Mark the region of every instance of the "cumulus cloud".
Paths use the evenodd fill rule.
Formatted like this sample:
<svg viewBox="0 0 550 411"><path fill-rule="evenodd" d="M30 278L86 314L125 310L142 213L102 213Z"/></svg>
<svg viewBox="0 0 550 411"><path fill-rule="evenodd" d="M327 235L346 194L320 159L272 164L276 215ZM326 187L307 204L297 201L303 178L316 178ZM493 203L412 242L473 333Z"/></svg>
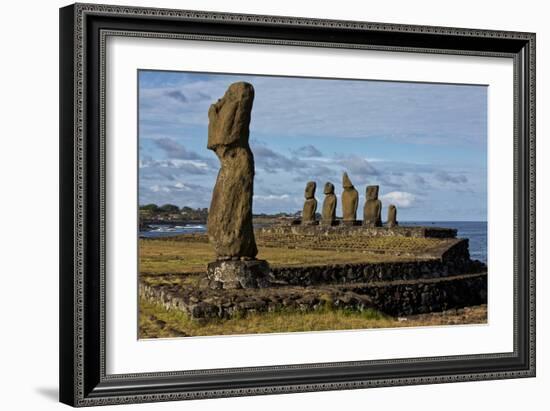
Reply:
<svg viewBox="0 0 550 411"><path fill-rule="evenodd" d="M424 177L420 175L416 174L412 176L413 182L418 185L423 186L427 184L427 183Z"/></svg>
<svg viewBox="0 0 550 411"><path fill-rule="evenodd" d="M297 159L292 159L271 149L264 145L254 145L253 150L256 168L261 168L271 172L278 170L291 170L300 167L300 161Z"/></svg>
<svg viewBox="0 0 550 411"><path fill-rule="evenodd" d="M285 211L288 212L294 212L300 209L302 205L302 197L291 195L285 193L281 194L254 195L253 199L254 205L254 212L259 213L267 212L268 213L277 213Z"/></svg>
<svg viewBox="0 0 550 411"><path fill-rule="evenodd" d="M212 173L216 171L210 166L209 161L199 160L189 160L171 159L155 160L145 157L139 161L140 174L140 178L151 178L151 176L161 176L165 178L173 179L178 175L186 174L201 175Z"/></svg>
<svg viewBox="0 0 550 411"><path fill-rule="evenodd" d="M192 151L188 150L182 145L173 139L169 138L162 138L154 140L154 144L159 148L164 151L166 155L170 158L183 159L193 160L202 159L202 157L196 153Z"/></svg>
<svg viewBox="0 0 550 411"><path fill-rule="evenodd" d="M170 90L166 91L165 95L174 99L180 102L185 103L189 100L188 99L184 93L180 90L174 89L175 90Z"/></svg>
<svg viewBox="0 0 550 411"><path fill-rule="evenodd" d="M254 195L253 198L255 200L284 200L289 198L291 197L287 194L283 194L279 195L270 194L268 195Z"/></svg>
<svg viewBox="0 0 550 411"><path fill-rule="evenodd" d="M340 159L340 164L345 167L348 174L356 176L363 178L369 176L375 176L379 174L377 169L373 167L371 163L366 159L362 157L356 156L351 156L351 157Z"/></svg>
<svg viewBox="0 0 550 411"><path fill-rule="evenodd" d="M322 153L317 148L312 145L307 145L301 147L296 150L293 150L293 154L300 157L322 157Z"/></svg>
<svg viewBox="0 0 550 411"><path fill-rule="evenodd" d="M293 178L292 181L302 183L304 184L308 181L317 181L320 185L324 181L331 181L336 184L336 183L341 177L340 172L325 165L312 162L312 163L303 165L303 166L297 173Z"/></svg>
<svg viewBox="0 0 550 411"><path fill-rule="evenodd" d="M205 188L199 185L188 183L184 183L180 181L172 184L154 184L148 187L147 187L151 192L155 193L162 192L166 193L181 192L187 192L191 191L196 192L204 192Z"/></svg>
<svg viewBox="0 0 550 411"><path fill-rule="evenodd" d="M453 175L452 175L445 171L440 170L434 173L435 178L439 181L445 183L451 183L460 184L467 183L468 181L467 177L461 174Z"/></svg>
<svg viewBox="0 0 550 411"><path fill-rule="evenodd" d="M394 191L389 193L385 194L380 197L383 201L396 205L397 207L408 208L412 206L416 199L415 195L411 193L407 192L399 191Z"/></svg>

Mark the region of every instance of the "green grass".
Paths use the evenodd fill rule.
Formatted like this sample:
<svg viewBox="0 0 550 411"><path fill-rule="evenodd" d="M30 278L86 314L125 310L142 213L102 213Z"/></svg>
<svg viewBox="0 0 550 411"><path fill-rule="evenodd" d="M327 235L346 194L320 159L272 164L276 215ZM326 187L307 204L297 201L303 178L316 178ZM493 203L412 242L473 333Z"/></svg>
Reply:
<svg viewBox="0 0 550 411"><path fill-rule="evenodd" d="M466 324L483 324L487 322L487 306L485 305L441 313L420 314L400 320L371 309L362 312L327 308L321 310L308 312L288 311L249 314L243 317L224 320L217 319L206 322L200 322L192 320L183 312L176 310L167 310L161 305L145 299L140 299L139 332L139 338L162 338L192 336L232 335L243 334L298 332L384 328L409 327Z"/></svg>
<svg viewBox="0 0 550 411"><path fill-rule="evenodd" d="M224 320L218 319L201 322L190 319L185 313L177 310L168 310L161 305L145 299L140 299L140 338L156 338L182 336L224 335L310 331L335 330L395 327L398 322L394 319L372 309L361 312L328 308L311 312L291 311L284 311L246 314L246 316Z"/></svg>

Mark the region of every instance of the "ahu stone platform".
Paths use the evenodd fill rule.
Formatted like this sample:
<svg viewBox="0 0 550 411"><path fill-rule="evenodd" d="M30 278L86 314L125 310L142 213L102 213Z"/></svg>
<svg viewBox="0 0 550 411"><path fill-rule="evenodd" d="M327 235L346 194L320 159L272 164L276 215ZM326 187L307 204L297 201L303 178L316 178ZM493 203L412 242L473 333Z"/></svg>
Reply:
<svg viewBox="0 0 550 411"><path fill-rule="evenodd" d="M409 258L397 260L390 259L379 262L364 262L349 264L312 264L271 266L267 285L262 288L250 288L218 289L212 288L206 273L151 275L142 275L140 282L140 296L161 304L167 308L183 311L191 318L202 321L214 318L224 319L256 312L269 312L289 310L309 311L330 307L362 311L368 309L375 309L393 316L406 316L482 304L487 302L487 268L485 264L470 258L467 239L448 237L426 242L437 246L417 252ZM358 237L358 244L369 244ZM299 244L303 242L301 233L297 239ZM293 248L296 242L288 240ZM280 233L274 236L279 242Z"/></svg>
<svg viewBox="0 0 550 411"><path fill-rule="evenodd" d="M300 224L300 220L296 220L289 224L271 225L273 226L259 228L257 231L261 234L302 235L306 235L317 236L321 235L336 236L341 235L361 237L403 237L426 238L456 238L457 233L457 229L439 227L423 226L418 226L370 227L362 225L358 220L356 225L346 225L338 221L333 225L304 225Z"/></svg>
<svg viewBox="0 0 550 411"><path fill-rule="evenodd" d="M474 305L484 304L487 300L487 272L412 280L381 281L307 286L278 286L260 289L247 289L235 290L221 289L215 290L198 286L162 285L154 286L141 281L140 288L140 296L162 304L167 310L180 310L194 320L226 319L251 313L274 312L287 310L310 311L322 309L327 307L362 311L371 308L393 316L402 316L440 311Z"/></svg>

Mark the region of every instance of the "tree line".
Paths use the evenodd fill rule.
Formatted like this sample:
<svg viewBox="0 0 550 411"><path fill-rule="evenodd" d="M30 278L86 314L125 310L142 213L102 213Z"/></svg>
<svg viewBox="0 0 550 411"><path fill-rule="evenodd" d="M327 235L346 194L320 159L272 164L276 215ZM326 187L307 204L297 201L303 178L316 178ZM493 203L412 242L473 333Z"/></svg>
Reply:
<svg viewBox="0 0 550 411"><path fill-rule="evenodd" d="M173 214L178 214L187 219L205 219L208 213L208 208L199 208L195 209L191 207L185 206L181 207L181 208L174 204L169 204L159 205L152 203L148 204L142 205L139 206L140 214L147 216L153 216Z"/></svg>

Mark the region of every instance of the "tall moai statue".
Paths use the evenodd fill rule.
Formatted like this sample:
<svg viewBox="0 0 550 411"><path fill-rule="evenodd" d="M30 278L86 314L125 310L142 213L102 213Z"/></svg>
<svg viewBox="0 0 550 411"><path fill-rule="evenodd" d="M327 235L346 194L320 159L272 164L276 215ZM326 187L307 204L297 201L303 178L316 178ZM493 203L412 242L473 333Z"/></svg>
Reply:
<svg viewBox="0 0 550 411"><path fill-rule="evenodd" d="M321 224L326 225L335 225L336 221L336 214L337 198L334 192L334 186L331 182L327 182L324 187L324 191L325 197L323 203Z"/></svg>
<svg viewBox="0 0 550 411"><path fill-rule="evenodd" d="M367 186L366 191L366 201L364 209L363 225L370 227L381 227L382 225L381 214L382 204L378 197L379 187L377 184L372 186Z"/></svg>
<svg viewBox="0 0 550 411"><path fill-rule="evenodd" d="M392 228L398 226L397 217L397 210L395 205L391 204L388 208L387 225L387 227Z"/></svg>
<svg viewBox="0 0 550 411"><path fill-rule="evenodd" d="M317 202L315 198L316 182L310 181L306 184L305 193L305 200L303 208L302 215L301 223L305 225L312 225L317 224L316 218Z"/></svg>
<svg viewBox="0 0 550 411"><path fill-rule="evenodd" d="M255 171L253 155L249 145L249 127L254 96L254 88L250 83L238 82L230 85L222 98L210 106L208 113L209 122L207 148L215 152L221 165L213 191L208 215L207 228L209 240L215 250L218 261L208 264L208 278L217 285L226 288L255 287L263 281L260 277L265 277L270 271L266 261L254 259L258 253L253 229L252 216L253 183Z"/></svg>
<svg viewBox="0 0 550 411"><path fill-rule="evenodd" d="M348 225L354 225L356 222L356 215L358 207L359 199L358 192L354 187L346 172L344 172L343 177L343 188L344 190L341 197L342 201L343 220L343 224Z"/></svg>

